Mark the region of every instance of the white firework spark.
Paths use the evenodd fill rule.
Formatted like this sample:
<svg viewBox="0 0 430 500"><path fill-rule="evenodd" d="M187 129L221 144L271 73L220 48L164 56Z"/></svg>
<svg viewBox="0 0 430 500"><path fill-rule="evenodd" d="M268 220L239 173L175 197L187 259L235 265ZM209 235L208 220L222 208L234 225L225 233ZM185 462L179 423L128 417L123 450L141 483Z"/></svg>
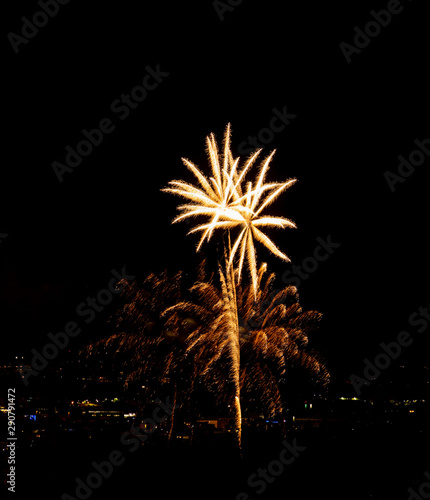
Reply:
<svg viewBox="0 0 430 500"><path fill-rule="evenodd" d="M230 230L237 227L239 232L232 246L229 250L228 265L232 265L235 258L238 262L237 268L239 281L241 276L243 265L246 258L249 267L254 294L257 292L257 261L254 240L262 244L272 253L286 262L290 260L261 229L265 227L296 228L294 222L283 217L272 217L262 213L279 195L296 182L296 179L289 179L280 183L265 183L266 176L275 151L271 152L261 163L259 172L254 182L248 181L244 189L246 175L261 153L261 149L255 151L239 169L239 157L234 160L230 147L230 124L228 124L225 132L222 155L219 153L214 134L210 134L206 139L208 153L212 174L209 178L205 177L197 167L187 159L183 158L183 162L199 181L197 186L181 181L176 180L169 182L170 187L162 190L180 196L192 202L178 207L181 212L172 222L178 222L190 217L205 216L210 220L206 223L197 225L188 234L201 231L202 235L197 246L197 252L205 240L209 241L215 229Z"/></svg>

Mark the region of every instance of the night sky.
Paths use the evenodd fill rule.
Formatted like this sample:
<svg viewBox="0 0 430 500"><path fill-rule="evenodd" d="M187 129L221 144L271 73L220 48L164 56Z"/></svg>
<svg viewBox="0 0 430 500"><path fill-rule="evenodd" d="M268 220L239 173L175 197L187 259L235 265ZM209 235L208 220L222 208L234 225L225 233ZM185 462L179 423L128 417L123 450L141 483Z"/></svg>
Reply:
<svg viewBox="0 0 430 500"><path fill-rule="evenodd" d="M362 368L363 359L377 352L379 342L394 339L400 330L409 328L408 317L420 306L429 306L428 191L430 156L392 192L383 173L397 173L399 154L407 157L416 147L414 140L430 140L428 53L430 35L422 1L403 1L390 23L348 62L339 45L353 42L355 25L362 29L373 18L370 12L387 8L387 2L289 2L246 0L219 16L211 1L140 4L136 2L72 2L60 6L59 12L15 53L7 34L21 32L23 16L30 17L39 9L35 2L19 2L10 6L3 34L6 55L4 72L3 119L5 141L1 174L1 233L8 234L0 243L1 352L29 354L31 348L42 346L47 333L57 331L75 317L74 309L86 296L106 286L112 268L125 269L140 278L163 270L192 272L196 264L196 236L186 236L187 224L169 225L181 200L159 191L172 179L194 180L180 160L185 156L207 172L205 137L213 131L220 141L227 122L232 123L232 152L239 154L238 145L271 124L275 109L296 116L264 146L264 155L277 148L267 181L281 181L293 176L299 180L270 207L270 214L294 219L299 229L268 232L296 266L313 254L319 236L341 245L298 287L304 308L322 311L324 318L317 344L327 355L332 369L342 378ZM65 173L60 184L52 166L53 161L64 163L67 145L75 149L84 129L92 130L108 117L114 128L71 173ZM133 110L113 111L114 102L142 82L148 68L158 68L165 76ZM281 276L291 267L259 247L258 258L277 273L277 286L283 286ZM429 347L426 332L403 357L413 362Z"/></svg>

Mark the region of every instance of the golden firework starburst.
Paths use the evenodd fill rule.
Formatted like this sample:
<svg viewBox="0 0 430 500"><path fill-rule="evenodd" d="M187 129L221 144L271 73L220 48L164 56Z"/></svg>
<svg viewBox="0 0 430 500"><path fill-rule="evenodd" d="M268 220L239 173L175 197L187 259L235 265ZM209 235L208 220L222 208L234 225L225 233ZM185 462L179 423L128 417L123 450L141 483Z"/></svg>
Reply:
<svg viewBox="0 0 430 500"><path fill-rule="evenodd" d="M239 228L239 232L229 253L228 264L232 265L234 259L238 254L238 279L240 279L245 257L247 261L251 276L254 295L257 289L257 264L254 239L262 244L272 253L286 262L291 261L260 228L266 227L291 228L297 227L292 221L283 217L263 216L262 211L275 201L282 192L295 183L297 179L289 179L281 183L264 183L274 151L261 162L259 173L254 182L246 181L246 189L242 188L246 175L261 153L261 148L248 158L243 167L239 168L239 157L234 160L230 147L230 124L228 124L224 135L223 154L219 153L214 134L210 134L206 139L208 156L213 174L208 180L195 165L185 158L182 159L186 166L197 178L199 186L176 180L169 182L170 187L163 189L164 192L176 194L194 203L178 206L181 214L172 221L178 222L190 217L203 216L209 217L209 222L195 226L188 234L201 231L202 235L197 246L197 252L205 240L209 241L214 229L228 229Z"/></svg>

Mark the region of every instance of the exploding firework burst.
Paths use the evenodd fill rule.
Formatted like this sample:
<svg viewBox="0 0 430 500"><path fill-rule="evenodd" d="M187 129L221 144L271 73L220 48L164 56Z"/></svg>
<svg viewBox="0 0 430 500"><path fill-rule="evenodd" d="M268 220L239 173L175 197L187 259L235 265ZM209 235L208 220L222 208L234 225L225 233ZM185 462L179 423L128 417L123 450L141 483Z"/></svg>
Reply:
<svg viewBox="0 0 430 500"><path fill-rule="evenodd" d="M316 383L326 385L330 378L323 360L308 345L308 336L316 327L321 317L320 313L313 311L303 311L299 303L298 291L293 285L277 291L272 291L275 274L266 275L267 264L261 264L257 277L258 293L255 301L252 286L237 285L236 293L239 322L239 335L237 339L232 335L234 316L229 308L228 291L226 281L220 269L220 284L215 286L213 278L208 280L203 276L191 289L194 300L180 302L165 311L168 328L179 331L184 317L194 317L196 328L186 337L183 354L192 358L196 373L214 393L219 404L236 404L232 394L236 379L240 383L240 393L248 402L247 410L251 409L253 400L254 410L263 411L270 417L282 413L283 405L279 383L280 378L286 376L288 366L301 368ZM225 362L233 357L238 357L240 352L241 363Z"/></svg>
<svg viewBox="0 0 430 500"><path fill-rule="evenodd" d="M257 292L257 262L254 241L261 243L272 253L286 262L291 261L262 230L262 228L295 228L295 223L286 218L264 215L263 210L270 206L286 189L295 183L297 179L289 179L281 183L265 183L267 173L275 151L265 158L260 165L259 172L254 181L245 181L246 175L261 153L261 149L252 154L241 168L239 168L239 158L233 159L230 147L230 123L225 130L223 154L219 153L214 134L207 137L207 149L212 175L207 179L196 166L188 160L183 158L184 163L197 179L198 186L176 180L168 182L170 186L162 191L180 196L192 202L178 207L181 212L173 221L175 223L191 217L204 216L208 218L208 223L198 225L187 233L202 232L197 248L197 252L205 240L209 241L215 229L229 229L237 228L238 234L232 246L229 250L228 261L230 267L235 259L237 260L237 279L240 281L244 261L247 260L251 276L254 296Z"/></svg>
<svg viewBox="0 0 430 500"><path fill-rule="evenodd" d="M138 383L140 393L144 392L144 399L149 400L159 396L164 387L174 394L174 400L181 389L181 377L192 373L193 369L182 356L184 336L187 332L184 324L180 335L176 332L166 330L161 316L165 309L181 300L181 272L171 277L165 272L159 275L151 273L139 286L136 281L130 282L123 280L118 284L123 286L121 297L123 303L109 321L113 333L90 343L82 350L82 354L98 363L101 358L105 367L110 360L114 372L124 372L124 388L131 387L133 383ZM145 391L140 388L144 383Z"/></svg>

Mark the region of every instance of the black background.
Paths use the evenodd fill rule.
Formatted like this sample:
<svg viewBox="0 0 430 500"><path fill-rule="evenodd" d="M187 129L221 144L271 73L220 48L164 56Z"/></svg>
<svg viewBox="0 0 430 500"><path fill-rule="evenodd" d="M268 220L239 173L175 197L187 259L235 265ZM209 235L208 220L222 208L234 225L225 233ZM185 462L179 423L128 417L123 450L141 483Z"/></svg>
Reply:
<svg viewBox="0 0 430 500"><path fill-rule="evenodd" d="M15 53L6 35L21 32L21 16L31 17L39 8L35 2L7 2L8 13L3 31L4 64L3 123L3 166L0 172L0 232L9 236L0 243L0 351L3 357L29 356L31 349L43 347L47 333L61 330L67 322L76 319L76 305L105 286L114 267L143 278L150 272L183 270L191 274L196 264L196 236L186 236L189 227L184 224L170 225L180 200L160 191L172 179L194 180L180 160L184 156L206 170L205 137L213 131L220 141L226 124L231 121L233 153L247 137L270 125L273 107L298 116L264 148L264 153L277 149L267 180L277 181L295 176L299 181L271 206L270 213L294 219L299 229L269 232L279 247L298 265L314 252L317 237L330 238L341 246L299 287L303 307L320 311L325 317L316 341L339 385L363 368L363 359L379 352L379 342L393 340L402 329L412 331L407 318L421 306L429 306L429 271L428 208L429 156L404 183L398 183L393 194L383 173L397 170L399 154L407 156L415 147L414 140L430 138L428 57L430 34L424 0L402 1L403 10L348 64L338 44L353 41L355 25L363 28L372 18L370 11L386 8L387 2L288 2L244 0L221 20L211 2L80 2L72 0L32 39ZM115 130L60 184L51 165L53 161L64 162L66 145L75 146L82 138L81 129L93 129L106 117L114 119ZM111 102L141 83L148 65L170 74L124 121L110 111ZM427 361L429 343L427 330L401 355L404 362L414 365ZM292 268L260 248L257 257L277 273L279 287L283 273ZM86 330L86 334L100 327L99 321Z"/></svg>

